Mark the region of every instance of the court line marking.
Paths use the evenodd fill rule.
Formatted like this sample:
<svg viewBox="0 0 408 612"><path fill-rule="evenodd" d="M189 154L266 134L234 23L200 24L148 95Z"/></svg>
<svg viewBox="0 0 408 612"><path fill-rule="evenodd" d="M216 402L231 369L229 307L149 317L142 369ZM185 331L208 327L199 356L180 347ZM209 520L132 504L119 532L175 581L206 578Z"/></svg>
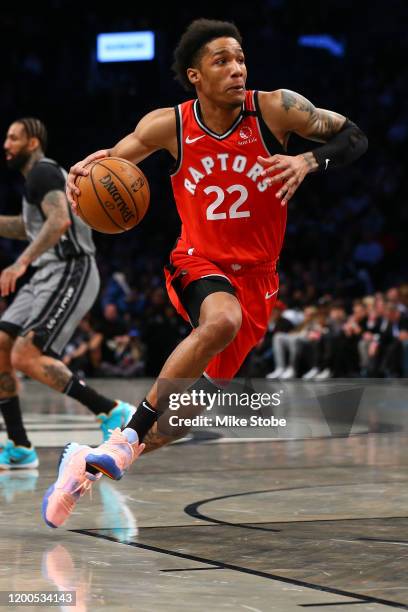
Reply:
<svg viewBox="0 0 408 612"><path fill-rule="evenodd" d="M301 525L305 523L324 523L328 522L333 523L355 521L370 521L374 520L385 521L397 519L408 519L408 516L399 516L395 517L370 517L348 518L341 518L335 519L331 518L325 519L311 519L288 521L283 520L277 521L251 521L247 523L231 523L231 526L236 526L244 528L254 525L292 525L297 524ZM213 523L190 523L192 524L168 525L139 526L140 529L145 530L165 529L198 528L217 528L224 525L223 524ZM111 527L86 528L87 532L97 531L108 529L112 531L125 529L121 527ZM360 540L364 540L364 538L360 538L355 540L349 540L354 542ZM277 530L275 531L279 532L282 530Z"/></svg>
<svg viewBox="0 0 408 612"><path fill-rule="evenodd" d="M250 525L243 523L233 523L219 519L212 518L199 512L198 508L203 505L212 502L227 499L264 493L277 493L282 492L320 489L333 487L337 488L351 486L361 486L361 483L342 483L319 485L312 485L273 489L250 491L214 497L198 501L184 507L184 511L188 516L208 522L236 527L265 531L281 531L274 529L269 529ZM330 521L343 520L338 519L329 518L320 520ZM365 517L360 519L342 519L345 520L371 520ZM390 484L387 480L386 482L377 482L376 485L385 484ZM277 521L273 524L285 523L285 521ZM408 518L406 517L391 517L394 518ZM287 521L288 525L294 521ZM306 520L310 522L314 522L310 519ZM267 520L264 523L270 524ZM301 523L307 521L297 521ZM382 517L378 517L380 521ZM401 482L406 484L406 481Z"/></svg>
<svg viewBox="0 0 408 612"><path fill-rule="evenodd" d="M339 595L354 599L358 599L364 602L385 604L395 608L408 610L408 606L397 602L346 591L340 589L318 585L295 579L272 574L267 572L246 568L241 566L205 558L194 555L179 552L155 546L133 542L120 542L114 538L100 533L94 533L87 530L79 529L69 531L76 533L105 540L118 544L146 550L179 558L186 559L247 574L293 585L305 587L310 589Z"/></svg>
<svg viewBox="0 0 408 612"><path fill-rule="evenodd" d="M362 605L366 603L367 602L359 601L353 601L349 602L334 602L326 603L304 604L298 604L299 607L317 607L336 606L341 606L358 605Z"/></svg>
<svg viewBox="0 0 408 612"><path fill-rule="evenodd" d="M222 570L226 568L221 567L217 567L213 566L215 567L195 568L191 568L171 569L162 569L158 571L162 572L166 572L166 573L171 572L175 572L194 571L207 571L212 570L210 571L217 570Z"/></svg>
<svg viewBox="0 0 408 612"><path fill-rule="evenodd" d="M380 538L364 537L362 537L358 539L359 541L368 542L378 543L383 544L387 544L403 546L408 546L408 541L393 540Z"/></svg>

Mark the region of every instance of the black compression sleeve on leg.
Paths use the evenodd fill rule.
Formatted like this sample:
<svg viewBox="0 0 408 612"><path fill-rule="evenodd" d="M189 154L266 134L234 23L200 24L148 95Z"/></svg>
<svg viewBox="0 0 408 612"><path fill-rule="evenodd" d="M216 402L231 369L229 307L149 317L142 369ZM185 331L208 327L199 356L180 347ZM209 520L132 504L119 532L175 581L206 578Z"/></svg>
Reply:
<svg viewBox="0 0 408 612"><path fill-rule="evenodd" d="M92 412L96 415L103 414L108 414L116 406L116 401L105 397L87 385L73 374L64 391L65 394L75 399L87 407Z"/></svg>
<svg viewBox="0 0 408 612"><path fill-rule="evenodd" d="M21 410L18 396L7 398L0 400L0 410L4 419L7 431L8 438L13 441L16 445L21 446L30 447L30 443L23 423Z"/></svg>
<svg viewBox="0 0 408 612"><path fill-rule="evenodd" d="M312 152L319 166L319 170L323 171L329 168L341 167L350 164L366 152L368 145L368 140L364 133L352 122L347 119L339 132L331 138L329 142L313 150Z"/></svg>

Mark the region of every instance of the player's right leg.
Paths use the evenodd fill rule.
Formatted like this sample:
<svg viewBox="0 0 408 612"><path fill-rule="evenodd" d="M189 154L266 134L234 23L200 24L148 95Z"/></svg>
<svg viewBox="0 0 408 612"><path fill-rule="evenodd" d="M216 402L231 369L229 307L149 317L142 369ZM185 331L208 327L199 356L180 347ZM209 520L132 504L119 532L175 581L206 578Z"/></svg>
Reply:
<svg viewBox="0 0 408 612"><path fill-rule="evenodd" d="M149 445L155 449L177 438L161 434L156 428L159 385L157 380L146 398L140 404L137 410L124 430L116 429L109 440L96 449L89 449L88 454L84 457L82 448L72 452L72 461L60 468L58 480L62 485L55 488L60 490L59 498L55 495L54 515L61 512L65 519L72 511L75 504L79 499L77 487L87 486L88 474L98 476L101 472L114 479L119 479L146 447L142 442L146 434L150 435ZM193 300L196 313L197 327L177 346L164 365L158 379L190 381L190 385L202 375L211 359L232 342L240 328L242 320L241 307L227 278L224 283L199 293L198 299ZM65 484L80 481L80 485L75 484L75 494L71 491L68 506L63 491ZM43 515L46 522L55 525L54 521L50 519L46 492L43 508Z"/></svg>
<svg viewBox="0 0 408 612"><path fill-rule="evenodd" d="M241 326L241 310L237 297L224 291L217 291L206 296L201 303L198 326L176 348L168 358L152 388L127 425L124 431L115 430L110 439L96 449L92 449L86 459L88 466L114 479L119 479L138 456L138 443L142 442L148 432L152 439L146 440L146 444L153 444L157 448L177 438L161 434L155 425L158 415L157 409L159 401L167 407L167 397L164 396L160 381L177 381L178 392L182 392L202 375L210 361L233 341ZM188 385L183 387L183 382Z"/></svg>
<svg viewBox="0 0 408 612"><path fill-rule="evenodd" d="M8 470L13 469L32 468L37 467L39 462L37 454L30 442L23 424L17 389L17 383L10 356L14 342L14 338L11 334L11 327L9 330L10 333L6 333L4 323L2 330L0 322L0 407L7 431L8 440L5 445L0 447L0 469Z"/></svg>
<svg viewBox="0 0 408 612"><path fill-rule="evenodd" d="M83 446L69 445L62 457L59 468L57 481L49 488L44 497L42 511L45 522L52 527L61 526L70 515L82 495L102 473L114 479L120 479L124 473L145 449L144 436L157 426L157 412L153 406L158 394L158 385L157 380L148 395L123 431L119 429L114 430L109 440L95 449ZM233 340L241 325L241 311L238 300L231 294L222 291L205 296L200 307L200 318L198 326L180 343L167 360L158 378L191 380L199 378L212 358ZM156 429L155 449L171 441L177 437L162 436Z"/></svg>

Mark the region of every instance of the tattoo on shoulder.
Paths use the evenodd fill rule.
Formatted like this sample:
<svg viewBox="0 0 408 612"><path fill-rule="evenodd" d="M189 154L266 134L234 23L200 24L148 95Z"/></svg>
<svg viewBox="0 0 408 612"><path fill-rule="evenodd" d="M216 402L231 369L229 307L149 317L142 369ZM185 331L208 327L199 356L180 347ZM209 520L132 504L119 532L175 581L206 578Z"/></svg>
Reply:
<svg viewBox="0 0 408 612"><path fill-rule="evenodd" d="M289 90L281 90L281 104L287 113L292 109L307 114L304 128L298 133L305 137L314 140L325 142L334 136L340 130L345 118L337 113L323 109L317 108L308 100L301 95Z"/></svg>
<svg viewBox="0 0 408 612"><path fill-rule="evenodd" d="M282 105L285 110L288 111L292 108L305 112L312 113L316 110L313 104L308 100L299 94L292 91L283 89L281 91L282 101Z"/></svg>

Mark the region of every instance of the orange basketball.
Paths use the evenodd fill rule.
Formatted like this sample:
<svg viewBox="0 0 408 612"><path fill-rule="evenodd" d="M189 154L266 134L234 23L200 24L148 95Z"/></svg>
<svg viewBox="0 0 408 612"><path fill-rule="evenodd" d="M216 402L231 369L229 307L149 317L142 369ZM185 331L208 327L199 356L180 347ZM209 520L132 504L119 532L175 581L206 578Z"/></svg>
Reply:
<svg viewBox="0 0 408 612"><path fill-rule="evenodd" d="M120 233L130 229L140 223L147 211L150 200L150 189L146 178L139 168L127 160L115 157L109 157L93 162L89 167L89 176L78 176L76 183L82 193L76 197L77 210L80 217L91 227L99 232L111 234Z"/></svg>

